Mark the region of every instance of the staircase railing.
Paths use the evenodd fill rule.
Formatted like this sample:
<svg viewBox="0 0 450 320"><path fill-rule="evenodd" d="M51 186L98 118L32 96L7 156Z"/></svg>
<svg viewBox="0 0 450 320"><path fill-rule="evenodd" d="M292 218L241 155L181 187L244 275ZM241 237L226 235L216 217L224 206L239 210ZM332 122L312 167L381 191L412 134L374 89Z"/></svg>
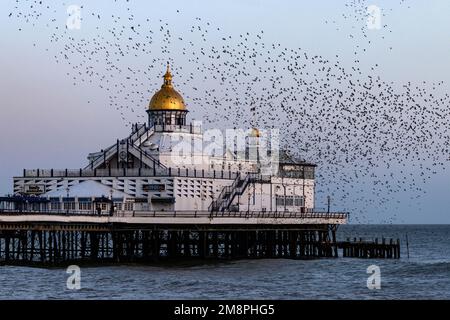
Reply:
<svg viewBox="0 0 450 320"><path fill-rule="evenodd" d="M129 138L132 144L137 145L135 146L140 146L140 143L136 143L137 141L141 142L141 138L144 136L148 136L152 135L154 131L154 127L148 128L145 124L138 127L138 128Z"/></svg>
<svg viewBox="0 0 450 320"><path fill-rule="evenodd" d="M130 145L129 146L129 151L137 158L141 160L148 166L151 167L156 166L165 170L169 169L164 165L157 159L152 156L145 151L133 144L132 144Z"/></svg>
<svg viewBox="0 0 450 320"><path fill-rule="evenodd" d="M260 182L266 181L270 181L270 177L264 178L261 174L257 173L248 173L244 179L245 180L241 180L239 175L232 185L224 188L221 194L225 192L225 198L219 198L214 204L214 200L210 207L210 211L215 211L222 212L228 210L234 199L238 195L242 195L246 189L249 183L253 182L262 181Z"/></svg>
<svg viewBox="0 0 450 320"><path fill-rule="evenodd" d="M103 151L103 153L98 156L92 161L91 160L90 164L83 169L84 170L94 169L99 165L106 160L108 160L116 151L116 145L114 144Z"/></svg>
<svg viewBox="0 0 450 320"><path fill-rule="evenodd" d="M217 199L212 201L208 209L210 211L217 211L220 206L221 206L223 201L225 201L227 194L229 194L233 188L235 188L240 181L240 172L236 177L233 182L230 186L225 186L222 190L220 194L218 195Z"/></svg>
<svg viewBox="0 0 450 320"><path fill-rule="evenodd" d="M231 191L228 197L222 203L218 210L220 212L224 211L229 208L236 195L241 195L248 185L250 180L250 174L247 174L243 181L240 182L240 186L238 188L237 184Z"/></svg>
<svg viewBox="0 0 450 320"><path fill-rule="evenodd" d="M142 160L147 160L151 163L143 162L150 167L156 165L160 168L167 170L168 168L164 165L157 159L156 159L141 148L142 137L146 136L146 139L154 133L154 126L147 129L146 125L143 125L129 138L131 143L129 148L132 150L132 154L136 157L140 159L142 153ZM134 155L133 151L135 152Z"/></svg>
<svg viewBox="0 0 450 320"><path fill-rule="evenodd" d="M136 129L127 139L131 144L129 145L135 146L140 150L140 143L137 143L138 141L141 142L142 137L152 135L154 131L154 127L149 128L144 124L140 125L135 125ZM92 161L82 170L96 169L97 166L101 165L104 161L109 159L117 150L116 143L106 149L100 154ZM154 159L158 164L160 162L149 155L144 151L146 157L150 158L153 162ZM160 164L157 165L160 166Z"/></svg>

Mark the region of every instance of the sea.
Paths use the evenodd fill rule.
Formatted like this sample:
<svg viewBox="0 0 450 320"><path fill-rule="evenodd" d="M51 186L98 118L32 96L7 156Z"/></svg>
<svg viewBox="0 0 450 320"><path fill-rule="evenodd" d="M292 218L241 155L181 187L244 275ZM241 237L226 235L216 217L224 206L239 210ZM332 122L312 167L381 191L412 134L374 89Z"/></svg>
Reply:
<svg viewBox="0 0 450 320"><path fill-rule="evenodd" d="M222 300L251 299L279 299L283 300L316 299L450 299L450 225L348 225L339 227L338 238L344 240L348 237L360 237L370 239L383 237L401 239L401 259L391 259L330 258L310 260L270 259L258 260L243 260L211 263L148 265L81 266L79 289L66 285L70 276L66 268L45 268L6 266L0 266L0 299L104 299L131 300L215 299Z"/></svg>

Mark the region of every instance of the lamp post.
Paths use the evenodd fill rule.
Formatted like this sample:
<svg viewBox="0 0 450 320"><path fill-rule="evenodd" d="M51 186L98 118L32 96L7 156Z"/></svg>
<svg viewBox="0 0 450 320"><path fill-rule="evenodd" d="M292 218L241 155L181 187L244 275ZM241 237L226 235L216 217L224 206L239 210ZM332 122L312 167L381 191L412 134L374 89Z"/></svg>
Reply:
<svg viewBox="0 0 450 320"><path fill-rule="evenodd" d="M277 185L275 188L275 212L278 212L278 200L277 202L278 196L278 191L280 190L280 186Z"/></svg>
<svg viewBox="0 0 450 320"><path fill-rule="evenodd" d="M250 210L250 201L251 195L252 194L248 193L248 206L247 210L248 214Z"/></svg>
<svg viewBox="0 0 450 320"><path fill-rule="evenodd" d="M293 186L293 204L295 213L297 211L297 207L296 203L300 203L297 200L296 189L296 185L294 181Z"/></svg>
<svg viewBox="0 0 450 320"><path fill-rule="evenodd" d="M110 192L110 216L112 216L114 212L114 208L113 195L113 189L111 189Z"/></svg>
<svg viewBox="0 0 450 320"><path fill-rule="evenodd" d="M66 208L66 213L69 214L69 195L70 189L68 186L66 189L66 204L67 210Z"/></svg>
<svg viewBox="0 0 450 320"><path fill-rule="evenodd" d="M284 192L284 212L286 212L286 195L287 197L286 190L286 186L284 182L285 182L284 179L284 177L280 178L282 179L282 184Z"/></svg>
<svg viewBox="0 0 450 320"><path fill-rule="evenodd" d="M305 168L306 167L302 166L302 189L303 205L303 211L306 212L306 207L305 190Z"/></svg>

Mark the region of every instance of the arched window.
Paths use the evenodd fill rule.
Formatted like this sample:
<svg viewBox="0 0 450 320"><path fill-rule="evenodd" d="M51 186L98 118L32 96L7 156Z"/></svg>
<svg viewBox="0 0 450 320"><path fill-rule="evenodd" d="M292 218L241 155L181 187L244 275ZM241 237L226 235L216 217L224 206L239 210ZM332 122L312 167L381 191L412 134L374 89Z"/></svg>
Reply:
<svg viewBox="0 0 450 320"><path fill-rule="evenodd" d="M168 125L172 124L172 114L170 113L166 113L165 116L165 124Z"/></svg>

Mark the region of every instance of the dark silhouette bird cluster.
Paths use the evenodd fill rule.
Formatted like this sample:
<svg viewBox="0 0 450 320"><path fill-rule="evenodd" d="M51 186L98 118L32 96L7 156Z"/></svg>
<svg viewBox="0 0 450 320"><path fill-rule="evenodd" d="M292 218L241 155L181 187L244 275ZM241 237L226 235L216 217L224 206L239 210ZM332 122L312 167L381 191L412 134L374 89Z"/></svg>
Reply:
<svg viewBox="0 0 450 320"><path fill-rule="evenodd" d="M394 83L383 80L378 64L363 69L358 59L373 43L366 27L367 1L358 0L346 1L347 11L338 19L324 22L338 28L345 23L350 24L350 38L355 39L354 63L350 68L343 65L337 55L325 56L265 41L264 32L231 34L200 17L192 19L188 28L172 27L169 21L137 18L133 12L132 0L118 0L114 2L127 7L119 13L106 16L100 12L83 13L83 22L90 31L85 33L62 28L54 16L62 8L39 1L17 1L16 10L9 14L24 24L45 24L50 33L49 42L43 46L57 52L54 57L57 63L65 64L72 69L67 75L72 77L74 85L84 84L98 86L108 96L111 108L117 111L127 125L146 120L144 110L150 97L160 86L160 77L168 60L171 64L177 89L182 93L189 108L195 116L204 120L206 127L243 128L254 126L262 129L279 128L285 144L293 156L318 164L317 191L319 199L330 195L336 205L352 212L355 221L370 221L373 217L365 216L366 208L372 206L380 213L392 212L399 203L398 194L407 194L412 205L424 192L423 185L435 174L448 165L450 151L450 99L442 81L432 83L420 82ZM377 37L382 40L392 31L385 23ZM184 13L175 9L174 16L179 20ZM398 221L395 215L390 215L386 222ZM394 46L387 43L387 53Z"/></svg>

